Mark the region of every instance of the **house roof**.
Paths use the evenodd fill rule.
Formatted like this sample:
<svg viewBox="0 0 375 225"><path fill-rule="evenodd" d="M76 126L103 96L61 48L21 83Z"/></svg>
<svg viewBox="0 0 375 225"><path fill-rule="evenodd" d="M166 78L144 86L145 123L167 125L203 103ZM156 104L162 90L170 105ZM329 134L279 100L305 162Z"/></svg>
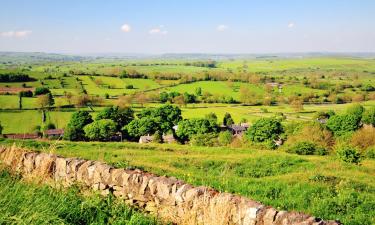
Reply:
<svg viewBox="0 0 375 225"><path fill-rule="evenodd" d="M44 133L47 135L63 135L64 133L64 129L49 129L50 130L46 130Z"/></svg>
<svg viewBox="0 0 375 225"><path fill-rule="evenodd" d="M38 134L4 134L5 139L6 138L15 139L35 139L39 138Z"/></svg>
<svg viewBox="0 0 375 225"><path fill-rule="evenodd" d="M227 126L234 131L239 132L246 131L247 129L247 127L239 125L229 125L231 126Z"/></svg>

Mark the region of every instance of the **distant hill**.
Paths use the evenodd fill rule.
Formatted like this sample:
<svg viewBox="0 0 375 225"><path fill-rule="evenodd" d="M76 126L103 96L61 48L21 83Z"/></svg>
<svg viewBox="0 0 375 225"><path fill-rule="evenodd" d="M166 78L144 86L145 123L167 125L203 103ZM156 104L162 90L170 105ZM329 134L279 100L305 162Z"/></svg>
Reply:
<svg viewBox="0 0 375 225"><path fill-rule="evenodd" d="M88 57L73 55L67 55L51 53L33 52L0 52L0 64L19 64L32 63L53 62L75 61L80 61L89 59Z"/></svg>

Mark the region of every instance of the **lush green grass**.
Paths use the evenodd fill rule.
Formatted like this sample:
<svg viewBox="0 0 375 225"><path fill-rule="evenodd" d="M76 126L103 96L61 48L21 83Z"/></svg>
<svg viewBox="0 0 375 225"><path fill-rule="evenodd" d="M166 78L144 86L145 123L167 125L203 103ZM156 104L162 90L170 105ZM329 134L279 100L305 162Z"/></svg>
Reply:
<svg viewBox="0 0 375 225"><path fill-rule="evenodd" d="M336 57L338 58L330 57L323 58L311 58L289 59L268 59L246 60L238 60L221 62L218 67L236 69L243 68L243 65L246 65L249 71L258 72L280 71L284 70L303 69L311 69L334 70L357 71L361 71L365 70L370 71L375 71L375 63L373 59L362 59L352 58Z"/></svg>
<svg viewBox="0 0 375 225"><path fill-rule="evenodd" d="M34 127L38 125L41 125L42 121L42 113L37 110L21 110L23 111L15 110L10 110L8 111L0 111L0 119L1 123L4 128L3 133L28 133L32 132ZM47 113L47 120L55 124L59 128L65 127L67 123L70 119L72 111L64 112L66 111L52 111Z"/></svg>
<svg viewBox="0 0 375 225"><path fill-rule="evenodd" d="M136 143L77 143L61 142L56 144L52 151L65 156L105 161L118 166L136 167L162 175L174 176L196 185L207 185L220 190L240 194L280 209L302 211L326 219L339 219L345 224L374 224L375 212L375 186L374 182L375 172L375 160L365 160L360 166L344 163L338 160L333 156L299 156L277 151L248 149L211 148L184 146L178 145L140 145ZM25 141L22 146L49 151L49 143L43 142ZM3 140L3 144L12 144L12 140Z"/></svg>
<svg viewBox="0 0 375 225"><path fill-rule="evenodd" d="M130 225L147 224L159 224L156 220L132 209L128 207L122 202L111 196L105 198L95 195L83 196L75 186L66 190L60 189L55 189L47 186L34 183L25 183L18 177L12 177L6 170L0 170L0 224L126 224Z"/></svg>

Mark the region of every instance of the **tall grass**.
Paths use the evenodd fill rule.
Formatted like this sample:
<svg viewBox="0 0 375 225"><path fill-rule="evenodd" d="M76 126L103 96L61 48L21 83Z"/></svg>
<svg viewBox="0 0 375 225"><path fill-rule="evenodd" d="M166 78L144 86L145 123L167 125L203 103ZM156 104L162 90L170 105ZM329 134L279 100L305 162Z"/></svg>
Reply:
<svg viewBox="0 0 375 225"><path fill-rule="evenodd" d="M103 197L91 194L87 196L83 196L76 187L62 190L58 190L45 185L41 185L33 183L25 183L18 177L13 177L5 170L0 170L0 224L119 224L138 225L159 224L156 220L128 207L122 202L113 198L113 196Z"/></svg>

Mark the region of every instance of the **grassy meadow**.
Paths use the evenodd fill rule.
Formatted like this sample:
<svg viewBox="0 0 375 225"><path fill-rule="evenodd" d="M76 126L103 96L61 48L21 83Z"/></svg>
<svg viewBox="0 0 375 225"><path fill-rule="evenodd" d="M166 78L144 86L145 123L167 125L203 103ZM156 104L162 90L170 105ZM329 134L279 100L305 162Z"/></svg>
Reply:
<svg viewBox="0 0 375 225"><path fill-rule="evenodd" d="M68 189L54 188L28 180L26 181L4 170L0 170L0 183L1 187L0 192L0 224L117 224L138 225L161 224L155 219L142 213L130 208L120 201L111 196L104 198L97 194L83 195L77 187L72 187Z"/></svg>
<svg viewBox="0 0 375 225"><path fill-rule="evenodd" d="M177 145L157 144L140 145L135 143L101 143L97 142L87 143L18 141L18 145L42 151L51 151L57 154L69 157L81 157L87 159L104 161L119 167L138 168L161 175L174 176L187 182L197 185L206 185L224 191L239 194L283 210L296 210L312 214L325 219L337 219L347 225L362 224L374 224L375 192L374 180L375 172L375 160L364 160L360 166L342 162L333 156L304 156L289 154L281 151L259 150L253 147L232 149L225 147L197 147ZM14 142L10 140L3 140L1 144L10 145Z"/></svg>

